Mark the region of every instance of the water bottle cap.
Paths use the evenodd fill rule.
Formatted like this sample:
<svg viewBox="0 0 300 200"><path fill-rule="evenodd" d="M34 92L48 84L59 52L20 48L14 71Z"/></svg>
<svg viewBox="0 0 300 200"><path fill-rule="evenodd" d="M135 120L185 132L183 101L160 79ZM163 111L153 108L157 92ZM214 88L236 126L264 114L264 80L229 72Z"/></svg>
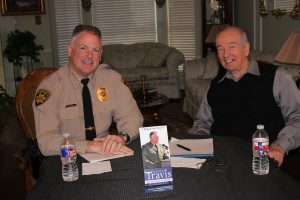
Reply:
<svg viewBox="0 0 300 200"><path fill-rule="evenodd" d="M70 133L66 132L67 133L63 133L63 137L69 137L70 135Z"/></svg>
<svg viewBox="0 0 300 200"><path fill-rule="evenodd" d="M257 129L264 129L264 125L260 124L258 126L257 124Z"/></svg>

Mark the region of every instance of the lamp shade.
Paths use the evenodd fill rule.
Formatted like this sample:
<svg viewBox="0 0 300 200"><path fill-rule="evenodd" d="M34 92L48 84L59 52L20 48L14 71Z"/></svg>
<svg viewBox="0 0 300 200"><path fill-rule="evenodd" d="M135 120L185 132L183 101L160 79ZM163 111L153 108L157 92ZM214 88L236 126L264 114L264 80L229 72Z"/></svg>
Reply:
<svg viewBox="0 0 300 200"><path fill-rule="evenodd" d="M215 40L218 33L230 25L227 24L216 24L212 26L210 30L206 39L205 38L205 43L215 43Z"/></svg>
<svg viewBox="0 0 300 200"><path fill-rule="evenodd" d="M293 64L300 64L300 32L294 32L292 33L291 33L287 40L276 56L275 60L282 63Z"/></svg>

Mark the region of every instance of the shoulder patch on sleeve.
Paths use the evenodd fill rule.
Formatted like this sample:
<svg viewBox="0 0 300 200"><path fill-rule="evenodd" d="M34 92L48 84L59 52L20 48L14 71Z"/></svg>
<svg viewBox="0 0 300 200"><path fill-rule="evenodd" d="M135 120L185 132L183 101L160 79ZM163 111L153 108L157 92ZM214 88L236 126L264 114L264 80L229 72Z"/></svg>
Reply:
<svg viewBox="0 0 300 200"><path fill-rule="evenodd" d="M41 105L47 101L50 97L51 96L50 91L49 91L45 89L39 89L36 94L35 99L35 105L37 106Z"/></svg>

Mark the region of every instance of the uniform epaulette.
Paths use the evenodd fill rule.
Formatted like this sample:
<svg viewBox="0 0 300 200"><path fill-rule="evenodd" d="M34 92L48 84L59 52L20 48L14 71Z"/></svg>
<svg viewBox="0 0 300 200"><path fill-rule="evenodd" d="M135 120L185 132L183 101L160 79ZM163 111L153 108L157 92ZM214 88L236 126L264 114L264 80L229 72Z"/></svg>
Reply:
<svg viewBox="0 0 300 200"><path fill-rule="evenodd" d="M112 69L110 66L104 63L103 63L101 64L100 64L99 68L102 69L110 69L108 70Z"/></svg>

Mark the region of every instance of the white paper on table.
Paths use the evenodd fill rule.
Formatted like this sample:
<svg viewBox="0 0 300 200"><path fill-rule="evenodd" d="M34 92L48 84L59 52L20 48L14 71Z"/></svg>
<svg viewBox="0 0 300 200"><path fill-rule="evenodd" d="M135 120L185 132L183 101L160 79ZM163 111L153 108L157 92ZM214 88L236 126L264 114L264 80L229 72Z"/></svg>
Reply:
<svg viewBox="0 0 300 200"><path fill-rule="evenodd" d="M189 158L196 157L209 157L213 156L213 151L214 153L213 146L213 140L212 138L204 139L177 139L172 137L170 143L170 153L172 158L172 156L185 157L191 157ZM177 146L179 144L190 149L190 151L188 151Z"/></svg>
<svg viewBox="0 0 300 200"><path fill-rule="evenodd" d="M199 169L206 160L207 159L190 158L175 157L171 157L171 167L184 168L190 168Z"/></svg>
<svg viewBox="0 0 300 200"><path fill-rule="evenodd" d="M122 157L126 156L130 156L128 155L123 155L109 154L105 154L89 153L81 153L80 155L87 160L92 163L101 161L113 159Z"/></svg>
<svg viewBox="0 0 300 200"><path fill-rule="evenodd" d="M84 175L99 174L107 172L111 172L112 170L110 161L102 161L104 162L87 163L82 163L82 175Z"/></svg>

